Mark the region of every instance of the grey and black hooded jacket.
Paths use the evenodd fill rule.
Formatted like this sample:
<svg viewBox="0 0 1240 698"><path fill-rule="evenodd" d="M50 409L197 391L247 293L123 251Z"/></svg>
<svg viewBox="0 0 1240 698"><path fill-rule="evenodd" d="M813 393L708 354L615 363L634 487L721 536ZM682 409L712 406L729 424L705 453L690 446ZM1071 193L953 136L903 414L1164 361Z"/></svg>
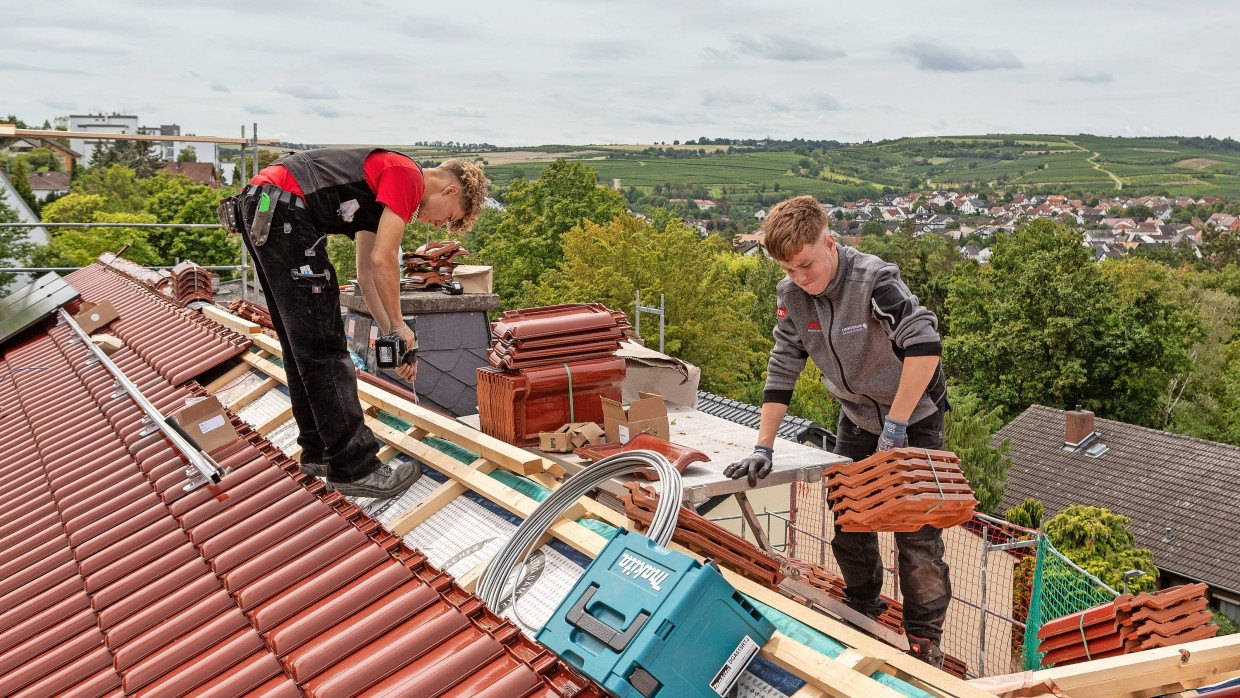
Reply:
<svg viewBox="0 0 1240 698"><path fill-rule="evenodd" d="M805 366L807 356L812 357L829 392L841 402L842 409L853 423L872 433L879 433L898 389L905 356L941 356L942 346L936 314L921 305L902 280L898 266L838 244L839 272L823 292L811 297L787 277L778 284L777 324L773 332L775 343L770 355L763 401L789 404L795 383ZM909 423L917 422L947 405L945 380L940 365L913 412Z"/></svg>

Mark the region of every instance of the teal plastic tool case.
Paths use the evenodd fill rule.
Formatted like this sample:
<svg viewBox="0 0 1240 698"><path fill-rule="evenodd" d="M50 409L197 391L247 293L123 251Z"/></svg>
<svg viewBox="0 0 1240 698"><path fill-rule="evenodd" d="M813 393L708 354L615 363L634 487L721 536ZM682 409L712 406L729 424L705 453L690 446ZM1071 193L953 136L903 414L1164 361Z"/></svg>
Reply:
<svg viewBox="0 0 1240 698"><path fill-rule="evenodd" d="M710 565L704 565L688 555L663 548L642 535L621 529L591 564L538 635L536 639L620 698L716 698L727 695L751 660L776 629Z"/></svg>

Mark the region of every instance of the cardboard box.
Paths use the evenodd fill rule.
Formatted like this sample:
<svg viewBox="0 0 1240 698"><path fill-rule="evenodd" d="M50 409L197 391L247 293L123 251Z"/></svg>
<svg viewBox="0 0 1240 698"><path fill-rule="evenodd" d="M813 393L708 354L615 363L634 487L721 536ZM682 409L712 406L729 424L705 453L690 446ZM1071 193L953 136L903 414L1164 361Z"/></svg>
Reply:
<svg viewBox="0 0 1240 698"><path fill-rule="evenodd" d="M197 444L205 452L209 453L236 440L238 435L217 398L211 396L206 398L191 398L186 400L186 406L170 416Z"/></svg>
<svg viewBox="0 0 1240 698"><path fill-rule="evenodd" d="M111 302L106 300L98 304L83 303L78 314L73 317L74 320L88 336L95 333L119 317Z"/></svg>
<svg viewBox="0 0 1240 698"><path fill-rule="evenodd" d="M622 388L622 400L634 401L643 392L660 394L669 403L696 408L700 368L686 362L630 341L624 341L615 355L626 359L626 373Z"/></svg>
<svg viewBox="0 0 1240 698"><path fill-rule="evenodd" d="M605 431L594 422L585 422L583 423L568 423L553 432L539 432L539 449L547 452L566 453L584 445L601 443Z"/></svg>
<svg viewBox="0 0 1240 698"><path fill-rule="evenodd" d="M465 294L480 293L487 294L492 293L493 270L491 266L477 265L458 265L454 267L452 275L453 279L461 284Z"/></svg>
<svg viewBox="0 0 1240 698"><path fill-rule="evenodd" d="M665 405L662 396L658 394L641 392L638 399L625 406L618 402L601 397L606 438L609 443L626 443L632 438L642 433L647 433L665 440L669 440L670 426Z"/></svg>

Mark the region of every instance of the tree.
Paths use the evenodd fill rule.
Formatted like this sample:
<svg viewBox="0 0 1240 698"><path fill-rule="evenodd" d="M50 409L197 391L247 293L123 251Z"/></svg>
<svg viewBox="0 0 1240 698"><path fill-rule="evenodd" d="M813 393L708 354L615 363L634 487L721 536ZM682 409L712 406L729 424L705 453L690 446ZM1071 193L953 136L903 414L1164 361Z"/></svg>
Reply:
<svg viewBox="0 0 1240 698"><path fill-rule="evenodd" d="M997 447L990 446L992 437L1002 424L999 414L1000 408L987 409L978 397L952 388L950 392L951 409L946 414L944 447L959 456L961 468L979 503L978 508L985 513L994 513L1000 504L1007 484L1006 471L1012 461L1006 456L1011 444L1006 440Z"/></svg>
<svg viewBox="0 0 1240 698"><path fill-rule="evenodd" d="M881 236L886 234L886 228L880 220L872 218L864 222L860 231L863 236Z"/></svg>
<svg viewBox="0 0 1240 698"><path fill-rule="evenodd" d="M807 359L805 368L796 382L788 409L790 415L812 420L834 433L838 426L840 406L837 400L830 394L822 380L821 372L811 359ZM761 402L761 384L758 384L755 402Z"/></svg>
<svg viewBox="0 0 1240 698"><path fill-rule="evenodd" d="M18 159L9 176L10 181L14 189L30 208L33 212L39 212L39 203L33 192L28 180L30 172L24 160Z"/></svg>
<svg viewBox="0 0 1240 698"><path fill-rule="evenodd" d="M1004 515L1005 519L1014 525L1033 530L1037 530L1041 528L1044 509L1041 501L1031 498L1026 498L1017 506L1007 509Z"/></svg>
<svg viewBox="0 0 1240 698"><path fill-rule="evenodd" d="M1023 224L1014 234L997 236L989 265L960 265L952 277L946 303L948 332L944 340L945 367L961 388L985 398L990 406L1002 406L1005 419L1036 403L1065 409L1080 403L1104 416L1150 426L1160 425L1160 406L1170 378L1182 367L1201 327L1189 309L1174 307L1180 297L1166 277L1153 274L1156 265L1135 260L1103 274L1076 232L1044 219Z"/></svg>
<svg viewBox="0 0 1240 698"><path fill-rule="evenodd" d="M1085 570L1113 588L1122 587L1124 572L1135 569L1146 571L1145 575L1129 581L1129 589L1134 593L1155 590L1158 571L1152 561L1151 550L1136 547L1135 539L1128 527L1132 519L1103 508L1073 504L1045 522L1045 531L1051 544Z"/></svg>
<svg viewBox="0 0 1240 698"><path fill-rule="evenodd" d="M179 151L177 157L177 162L197 162L197 152L195 148L191 146L186 146Z"/></svg>
<svg viewBox="0 0 1240 698"><path fill-rule="evenodd" d="M480 243L473 251L481 261L494 267L494 287L506 307L534 305L537 285L545 272L555 267L563 256L562 245L565 233L586 220L600 224L608 223L627 209L625 199L620 193L596 186L597 173L578 162L572 163L559 159L544 169L538 180L533 181L517 180L512 182L506 208L493 231L477 238Z"/></svg>
<svg viewBox="0 0 1240 698"><path fill-rule="evenodd" d="M915 237L910 221L905 221L894 235L880 238L866 237L858 245L859 250L879 257L900 267L901 278L923 305L940 315L940 325L944 325L945 303L952 273L957 266L966 262L951 242L941 234L929 233Z"/></svg>
<svg viewBox="0 0 1240 698"><path fill-rule="evenodd" d="M1105 354L1091 368L1091 381L1110 386L1108 391L1094 397L1093 403L1098 410L1116 420L1158 428L1164 425L1166 396L1172 380L1193 369L1192 347L1206 336L1204 319L1192 305L1192 301L1182 283L1160 264L1146 260L1124 258L1105 262L1100 269L1100 277L1109 290L1100 302L1104 309L1102 324L1097 328Z"/></svg>
<svg viewBox="0 0 1240 698"><path fill-rule="evenodd" d="M662 230L628 215L620 215L604 225L585 220L565 234L560 267L547 273L538 289L537 300L544 304L575 302L600 302L611 308L624 308L631 316L636 289L647 299L667 296L666 352L701 367L703 388L736 398L764 367L770 342L762 337L748 312L754 303L750 293L736 290L736 280L729 275L724 256L732 254L716 236L703 241L693 229L673 219ZM657 342L657 323L643 326L646 343Z"/></svg>
<svg viewBox="0 0 1240 698"><path fill-rule="evenodd" d="M31 258L39 266L86 266L94 262L101 253L108 252L115 253L126 247L123 257L143 266L158 266L163 260L147 239L146 228L107 227L94 229L66 229L54 234L48 245L36 249ZM150 213L116 213L100 212L95 215L95 222L120 223L151 223L156 222Z"/></svg>
<svg viewBox="0 0 1240 698"><path fill-rule="evenodd" d="M116 140L109 145L104 145L103 140L97 143L91 158L92 169L107 168L117 164L131 169L139 179L153 176L161 165L157 151L149 142L141 141Z"/></svg>
<svg viewBox="0 0 1240 698"><path fill-rule="evenodd" d="M30 245L26 240L26 234L23 228L7 227L2 224L20 222L20 218L16 210L0 196L0 263L6 266L16 262L24 262L31 249ZM0 294L6 293L5 289L15 278L16 274L0 274Z"/></svg>
<svg viewBox="0 0 1240 698"><path fill-rule="evenodd" d="M42 147L38 147L15 157L13 161L20 160L25 162L31 172L54 172L63 171L64 168L61 162L49 148Z"/></svg>
<svg viewBox="0 0 1240 698"><path fill-rule="evenodd" d="M93 194L103 197L105 210L109 212L135 212L143 210L145 198L147 194L141 186L134 170L123 165L116 164L105 167L92 167L81 173L73 183L72 193Z"/></svg>

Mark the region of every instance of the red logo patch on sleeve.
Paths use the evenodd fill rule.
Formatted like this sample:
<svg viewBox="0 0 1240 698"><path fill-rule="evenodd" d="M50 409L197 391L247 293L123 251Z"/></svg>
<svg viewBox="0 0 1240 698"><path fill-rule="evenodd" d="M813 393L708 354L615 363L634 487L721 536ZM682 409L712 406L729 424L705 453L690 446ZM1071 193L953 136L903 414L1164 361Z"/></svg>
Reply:
<svg viewBox="0 0 1240 698"><path fill-rule="evenodd" d="M786 317L787 312L786 308L782 307L778 307L777 312L777 318L782 319Z"/></svg>

